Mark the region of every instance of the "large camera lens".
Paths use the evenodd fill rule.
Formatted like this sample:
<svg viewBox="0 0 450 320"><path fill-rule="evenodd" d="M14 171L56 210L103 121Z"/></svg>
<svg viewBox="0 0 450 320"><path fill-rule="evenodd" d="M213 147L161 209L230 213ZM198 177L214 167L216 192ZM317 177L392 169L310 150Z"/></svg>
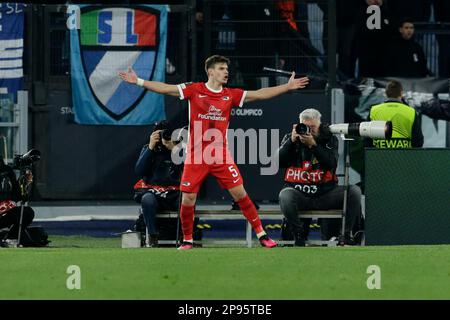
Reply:
<svg viewBox="0 0 450 320"><path fill-rule="evenodd" d="M305 135L310 133L311 132L310 127L303 123L300 123L296 125L295 130L297 134L301 135Z"/></svg>
<svg viewBox="0 0 450 320"><path fill-rule="evenodd" d="M391 139L392 135L392 121L366 121L368 122L354 123L350 123L334 124L329 126L330 132L334 134L346 134L355 136L368 137L374 139Z"/></svg>

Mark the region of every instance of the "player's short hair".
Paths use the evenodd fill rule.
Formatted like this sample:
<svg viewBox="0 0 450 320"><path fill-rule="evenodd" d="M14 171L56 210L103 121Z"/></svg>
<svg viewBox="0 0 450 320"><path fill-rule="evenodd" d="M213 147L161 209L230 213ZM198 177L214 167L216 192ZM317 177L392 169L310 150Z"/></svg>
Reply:
<svg viewBox="0 0 450 320"><path fill-rule="evenodd" d="M311 108L307 109L306 109L299 114L299 118L300 122L304 121L305 120L318 120L320 123L321 118L321 114L318 110Z"/></svg>
<svg viewBox="0 0 450 320"><path fill-rule="evenodd" d="M396 99L400 97L401 97L403 89L401 83L395 80L392 80L391 82L390 80L386 86L386 95L388 98L392 98Z"/></svg>
<svg viewBox="0 0 450 320"><path fill-rule="evenodd" d="M223 56L219 55L214 55L209 57L208 57L205 62L205 71L207 72L208 69L213 68L214 68L215 64L221 63L225 63L228 65L230 64L230 60L227 58Z"/></svg>

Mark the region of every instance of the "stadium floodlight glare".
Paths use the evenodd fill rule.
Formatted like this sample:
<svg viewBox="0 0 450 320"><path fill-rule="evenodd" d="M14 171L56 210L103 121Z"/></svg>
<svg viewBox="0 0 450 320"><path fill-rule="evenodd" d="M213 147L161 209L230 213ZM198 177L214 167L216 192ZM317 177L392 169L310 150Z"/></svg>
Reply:
<svg viewBox="0 0 450 320"><path fill-rule="evenodd" d="M369 121L367 122L355 123L351 123L333 124L329 126L330 132L334 134L344 134L356 136L367 137L375 139L391 139L392 135L392 121Z"/></svg>

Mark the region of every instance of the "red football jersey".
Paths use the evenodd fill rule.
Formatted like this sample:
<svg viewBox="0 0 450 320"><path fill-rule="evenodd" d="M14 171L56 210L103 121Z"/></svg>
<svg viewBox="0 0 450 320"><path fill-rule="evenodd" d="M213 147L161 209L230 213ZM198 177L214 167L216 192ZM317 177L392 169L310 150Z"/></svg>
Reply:
<svg viewBox="0 0 450 320"><path fill-rule="evenodd" d="M247 93L248 92L241 89L223 88L220 91L209 88L206 83L184 83L177 86L179 91L181 100L187 99L189 111L189 130L188 145L186 153L186 163L205 163L210 164L215 163L227 163L226 158L229 154L227 151L227 139L226 135L229 124L232 107L237 106L242 107Z"/></svg>

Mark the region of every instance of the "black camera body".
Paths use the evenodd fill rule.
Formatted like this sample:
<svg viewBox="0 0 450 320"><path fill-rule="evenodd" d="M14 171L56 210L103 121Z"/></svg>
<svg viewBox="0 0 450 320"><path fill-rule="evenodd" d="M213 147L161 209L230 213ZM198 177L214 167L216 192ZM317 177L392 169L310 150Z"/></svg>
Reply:
<svg viewBox="0 0 450 320"><path fill-rule="evenodd" d="M18 169L18 170L30 168L34 162L38 161L40 159L41 155L40 151L39 151L35 149L31 149L26 153L22 155L16 155L14 156L13 165L13 169Z"/></svg>
<svg viewBox="0 0 450 320"><path fill-rule="evenodd" d="M299 123L295 126L295 130L297 134L302 135L306 135L311 133L311 128L305 124L303 123Z"/></svg>
<svg viewBox="0 0 450 320"><path fill-rule="evenodd" d="M160 139L163 139L167 141L170 141L171 139L172 134L171 130L167 129L162 129L164 130L160 131L159 136L160 134Z"/></svg>
<svg viewBox="0 0 450 320"><path fill-rule="evenodd" d="M158 123L156 123L154 127L152 132L154 132L158 130L160 130L159 135L160 140L156 143L155 150L157 152L162 152L165 148L162 142L163 139L167 141L171 141L172 137L173 130L169 125L169 123L165 120L162 121Z"/></svg>

